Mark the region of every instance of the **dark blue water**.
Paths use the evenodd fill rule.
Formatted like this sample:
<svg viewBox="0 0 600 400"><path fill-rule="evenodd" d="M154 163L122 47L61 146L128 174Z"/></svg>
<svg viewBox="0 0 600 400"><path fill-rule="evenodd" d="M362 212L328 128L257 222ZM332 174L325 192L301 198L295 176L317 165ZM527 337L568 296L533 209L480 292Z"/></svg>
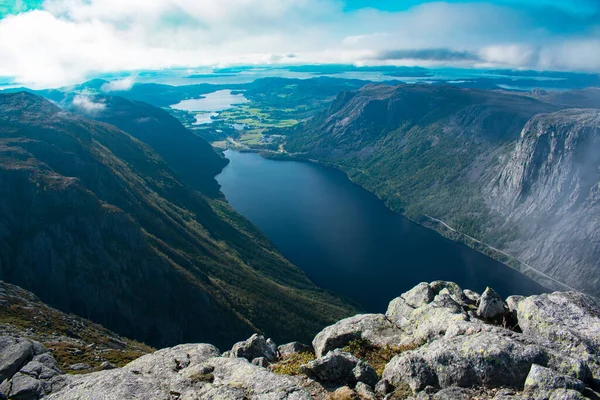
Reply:
<svg viewBox="0 0 600 400"><path fill-rule="evenodd" d="M354 184L342 172L308 163L267 160L256 154L227 151L226 156L232 161L217 178L227 199L234 208L250 220L267 235L284 256L304 270L316 284L354 300L368 312L384 312L389 301L422 281L449 280L480 293L489 285L505 296L516 294L529 295L546 291L543 287L512 269L465 246L449 240L390 211L376 196Z"/></svg>

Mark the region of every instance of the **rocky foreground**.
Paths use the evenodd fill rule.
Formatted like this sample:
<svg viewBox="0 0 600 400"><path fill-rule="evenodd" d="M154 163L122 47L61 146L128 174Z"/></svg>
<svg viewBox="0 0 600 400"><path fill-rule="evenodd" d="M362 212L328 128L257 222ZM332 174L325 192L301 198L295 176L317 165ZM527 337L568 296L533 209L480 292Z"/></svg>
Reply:
<svg viewBox="0 0 600 400"><path fill-rule="evenodd" d="M0 393L11 399L187 399L435 399L556 400L599 399L600 375L600 301L575 292L555 293L529 297L513 296L503 300L489 287L482 295L461 288L455 283L438 281L431 283L422 283L392 301L385 314L364 314L342 320L318 333L310 346L294 343L278 346L269 339L256 335L223 353L210 344L187 344L161 350L144 356L123 367L81 375L67 375L62 373L52 354L37 342L22 338L0 337Z"/></svg>

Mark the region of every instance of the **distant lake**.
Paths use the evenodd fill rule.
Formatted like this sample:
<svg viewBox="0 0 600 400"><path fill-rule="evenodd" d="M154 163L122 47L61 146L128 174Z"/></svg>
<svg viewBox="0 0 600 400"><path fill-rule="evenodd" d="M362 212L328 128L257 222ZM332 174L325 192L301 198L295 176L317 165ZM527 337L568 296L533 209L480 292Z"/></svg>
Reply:
<svg viewBox="0 0 600 400"><path fill-rule="evenodd" d="M342 172L309 163L267 160L256 154L225 151L230 163L217 178L227 199L235 209L255 224L291 262L303 269L316 284L354 300L369 312L385 312L388 302L422 281L449 280L480 293L489 285L505 297L513 294L530 295L546 291L542 286L512 269L466 246L449 240L389 210L376 196L354 184Z"/></svg>
<svg viewBox="0 0 600 400"><path fill-rule="evenodd" d="M184 100L170 107L173 109L182 110L190 112L198 112L195 124L201 124L212 123L212 116L218 116L217 112L223 111L231 108L239 104L247 103L248 101L243 94L232 94L232 90L221 90L207 94L202 98Z"/></svg>

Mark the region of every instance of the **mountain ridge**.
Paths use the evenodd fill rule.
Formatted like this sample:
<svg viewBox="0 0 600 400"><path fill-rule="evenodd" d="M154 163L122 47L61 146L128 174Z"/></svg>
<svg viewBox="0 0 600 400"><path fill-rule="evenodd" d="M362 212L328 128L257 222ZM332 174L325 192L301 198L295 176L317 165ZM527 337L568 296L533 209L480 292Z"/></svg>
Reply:
<svg viewBox="0 0 600 400"><path fill-rule="evenodd" d="M315 160L342 170L354 181L377 195L392 209L424 225L435 229L449 237L463 242L517 269L547 286L556 289L562 288L535 271L539 271L589 294L600 296L600 288L595 279L588 281L580 276L579 285L572 279L565 279L567 273L557 274L553 265L559 265L559 258L537 262L534 257L525 256L527 249L522 247L517 251L510 247L518 243L521 228L518 223L505 223L506 217L501 209L493 206L494 195L487 196L484 186L495 177L491 173L502 169L506 159L519 139L526 124L537 115L558 112L564 108L564 100L559 104L537 100L530 95L426 85L401 85L395 86L369 85L358 91L340 94L328 112L302 126L290 131L285 149L297 157ZM573 103L588 104L595 92L589 90L561 96ZM597 271L597 265L588 257L588 270ZM547 246L545 255L554 253Z"/></svg>
<svg viewBox="0 0 600 400"><path fill-rule="evenodd" d="M329 320L353 310L336 297L315 287L302 271L288 263L259 232L221 200L207 197L179 182L163 159L148 146L112 125L86 119L64 111L38 96L20 93L0 96L0 148L2 152L0 216L0 278L27 288L58 309L79 314L127 336L159 346L205 337L216 343L230 343L256 329L270 329L283 336L309 335ZM181 304L195 305L186 310Z"/></svg>

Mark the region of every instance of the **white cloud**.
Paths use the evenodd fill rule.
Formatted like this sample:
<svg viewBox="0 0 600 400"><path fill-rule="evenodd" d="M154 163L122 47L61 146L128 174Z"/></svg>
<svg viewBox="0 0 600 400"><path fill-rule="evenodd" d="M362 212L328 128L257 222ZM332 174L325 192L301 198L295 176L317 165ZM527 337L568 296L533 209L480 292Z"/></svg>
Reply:
<svg viewBox="0 0 600 400"><path fill-rule="evenodd" d="M600 60L593 54L600 54L600 29L591 27L572 28L568 34L553 33L552 29L544 27L543 15L537 20L525 10L482 3L429 3L401 12L384 12L373 9L344 12L342 0L151 0L46 0L43 9L0 19L0 76L13 76L21 84L36 87L48 87L80 82L98 73L179 67L331 62L365 64L381 63L436 64L435 60L382 60L380 55L396 50L443 49L480 55L482 64L493 66L600 70ZM126 80L111 84L110 90L126 90L131 81ZM462 61L459 65L474 65Z"/></svg>
<svg viewBox="0 0 600 400"><path fill-rule="evenodd" d="M100 90L103 92L109 92L126 91L130 90L133 86L135 82L134 76L130 76L123 79L115 80L106 83L101 86Z"/></svg>
<svg viewBox="0 0 600 400"><path fill-rule="evenodd" d="M94 102L90 97L84 94L79 94L74 97L72 102L74 106L83 110L88 113L96 113L101 111L105 109L107 106L103 103L98 102Z"/></svg>

